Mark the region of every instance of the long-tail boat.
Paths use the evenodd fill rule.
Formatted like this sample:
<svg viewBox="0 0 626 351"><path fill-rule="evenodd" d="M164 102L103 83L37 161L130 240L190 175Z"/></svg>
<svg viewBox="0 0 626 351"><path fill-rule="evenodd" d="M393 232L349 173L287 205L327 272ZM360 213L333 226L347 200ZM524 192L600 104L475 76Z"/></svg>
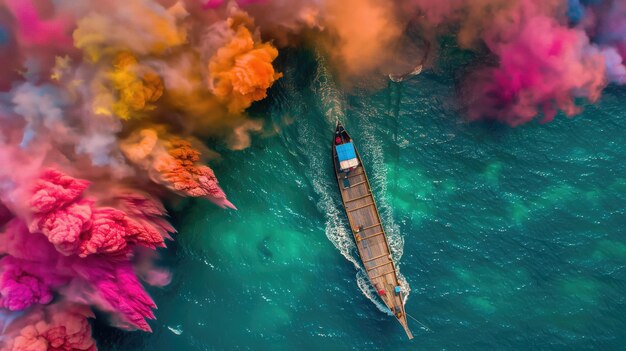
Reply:
<svg viewBox="0 0 626 351"><path fill-rule="evenodd" d="M332 145L333 162L343 204L363 266L367 273L370 282L383 302L387 306L404 329L410 340L414 337L408 327L404 305L403 293L399 282L397 269L394 263L388 241L361 158L350 136L338 121Z"/></svg>

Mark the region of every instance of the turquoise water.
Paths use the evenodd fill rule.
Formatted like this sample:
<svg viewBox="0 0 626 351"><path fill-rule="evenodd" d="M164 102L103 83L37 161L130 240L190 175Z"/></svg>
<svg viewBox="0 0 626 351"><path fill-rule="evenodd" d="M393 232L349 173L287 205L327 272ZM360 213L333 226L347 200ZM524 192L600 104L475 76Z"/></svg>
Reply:
<svg viewBox="0 0 626 351"><path fill-rule="evenodd" d="M175 274L171 286L149 289L159 307L152 334L117 331L99 324L94 332L102 350L520 350L622 349L626 339L626 126L626 89L609 87L598 104L585 106L584 113L571 120L561 117L549 124L532 123L514 129L491 122L467 123L462 119L454 84L472 57L444 46L440 65L409 81L368 90L341 91L321 56L305 51L282 51L279 64L285 76L272 90L269 99L254 108L254 113L274 126L244 151L219 150L224 160L213 165L223 187L239 211L224 211L204 201L188 201L175 204L172 218L180 233L164 253L164 263ZM411 292L405 310L429 327L429 331L410 321L416 339L408 342L400 326L368 298L369 291L355 262L356 252L351 241L333 177L329 144L337 117L344 123L354 138L366 164L392 244L395 258Z"/></svg>

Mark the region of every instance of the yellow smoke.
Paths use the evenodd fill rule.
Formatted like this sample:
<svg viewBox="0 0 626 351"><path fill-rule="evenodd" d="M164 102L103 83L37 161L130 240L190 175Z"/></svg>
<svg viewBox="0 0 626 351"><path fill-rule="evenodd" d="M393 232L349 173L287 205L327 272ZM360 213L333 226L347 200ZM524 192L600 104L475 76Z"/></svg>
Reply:
<svg viewBox="0 0 626 351"><path fill-rule="evenodd" d="M97 78L92 81L91 88L94 93L93 108L95 114L105 115L109 116L114 115L122 119L127 120L145 115L145 113L156 109L155 103L160 99L164 92L164 84L159 75L153 70L140 64L132 53L125 51L115 56L108 70L101 71Z"/></svg>
<svg viewBox="0 0 626 351"><path fill-rule="evenodd" d="M134 113L138 112L151 110L155 108L154 104L163 94L164 89L162 80L154 71L148 70L139 76L135 70L138 65L137 59L130 52L122 52L116 56L113 65L113 70L110 74L110 81L114 88L118 93L118 100L114 103L112 108L114 113L122 119L130 119Z"/></svg>
<svg viewBox="0 0 626 351"><path fill-rule="evenodd" d="M154 6L150 1L140 0L127 1L119 0L110 4L110 13L104 14L97 12L92 12L77 22L77 29L73 32L74 46L82 50L87 58L93 62L99 61L103 56L112 55L122 50L130 50L141 55L160 55L166 50L186 43L187 37L187 32L184 26L178 24L187 14L179 3L167 9L160 6Z"/></svg>
<svg viewBox="0 0 626 351"><path fill-rule="evenodd" d="M93 73L87 77L92 110L95 115L113 116L126 121L135 120L137 123L125 123L123 128L127 131L147 123L171 124L172 129L203 137L217 137L225 141L228 147L241 150L250 144L249 134L261 132L262 122L249 120L243 113L252 103L266 97L267 91L281 75L274 70L272 63L278 55L277 49L269 43L262 41L252 20L247 14L236 8L231 9L229 18L195 26L190 25L192 19L179 2L166 10L146 4L150 1L138 0L127 9L131 17L121 15L121 9L116 9L104 19L98 12L92 12L81 20L74 34L75 45L82 50ZM186 42L187 35L194 38L195 42ZM133 35L121 31L126 26ZM121 0L111 0L121 4Z"/></svg>

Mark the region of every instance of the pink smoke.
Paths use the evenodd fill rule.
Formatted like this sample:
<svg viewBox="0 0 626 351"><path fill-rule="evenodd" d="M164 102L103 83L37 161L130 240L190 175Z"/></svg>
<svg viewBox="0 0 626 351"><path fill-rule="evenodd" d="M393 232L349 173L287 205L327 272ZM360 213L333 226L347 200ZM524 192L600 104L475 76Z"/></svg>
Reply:
<svg viewBox="0 0 626 351"><path fill-rule="evenodd" d="M99 255L82 258L75 256L63 256L40 234L30 234L23 223L16 219L7 226L5 231L0 237L1 252L7 255L0 260L2 267L0 271L0 306L13 310L22 310L35 304L49 304L55 292L60 294L68 300L91 306L95 306L118 317L121 326L132 329L138 328L149 332L150 328L145 319L155 318L151 310L156 307L154 303L145 291L137 278L130 260L122 259L112 260L106 256ZM160 271L161 276L151 280L151 284L165 283L157 279L164 279L166 272ZM155 274L156 270L143 268L147 274Z"/></svg>
<svg viewBox="0 0 626 351"><path fill-rule="evenodd" d="M40 232L47 236L51 243L55 245L58 251L65 255L77 254L81 257L96 254L104 254L114 256L122 256L129 253L130 245L135 244L151 248L164 247L163 236L164 230L162 223L157 223L157 228L143 218L136 220L119 210L109 207L96 206L95 201L83 198L83 192L87 189L89 182L70 177L51 169L45 171L35 185L31 206L34 216L30 226L31 232ZM154 211L154 207L147 200L140 204L149 204L147 211ZM168 225L165 229L171 229Z"/></svg>
<svg viewBox="0 0 626 351"><path fill-rule="evenodd" d="M610 82L623 83L626 69L616 47L604 44L600 45L590 39L599 32L588 23L611 23L609 14L593 13L595 8L590 9L587 20L577 27L569 27L565 12L568 2L559 0L538 1L532 0L507 1L503 0L456 0L440 2L421 0L410 0L432 25L447 28L458 28L458 41L463 47L476 48L481 41L499 61L495 67L485 67L470 73L464 86L464 97L468 107L468 117L472 120L484 118L494 118L514 126L528 122L541 115L543 123L552 120L559 111L570 117L580 112L575 100L581 97L593 102L598 99L604 87ZM619 27L612 23L609 28Z"/></svg>
<svg viewBox="0 0 626 351"><path fill-rule="evenodd" d="M9 209L1 202L0 203L0 226L4 225L7 222L12 218L12 215Z"/></svg>
<svg viewBox="0 0 626 351"><path fill-rule="evenodd" d="M95 341L91 338L91 328L87 318L94 318L93 314L88 307L67 303L61 303L42 308L32 310L16 324L11 326L7 331L8 342L3 350L12 351L37 351L41 350L62 351L96 351Z"/></svg>
<svg viewBox="0 0 626 351"><path fill-rule="evenodd" d="M48 304L52 299L54 289L68 283L68 278L58 271L56 265L56 253L46 243L40 235L31 235L25 225L19 219L15 219L6 225L5 231L0 235L0 253L5 255L0 261L0 306L13 311L22 310L34 304Z"/></svg>
<svg viewBox="0 0 626 351"><path fill-rule="evenodd" d="M577 97L584 97L592 101L596 100L607 83L605 72L604 57L596 51L591 50L588 39L582 31L562 27L553 19L545 16L538 15L527 18L519 18L519 27L510 30L510 39L502 40L502 34L491 33L486 42L489 48L501 58L498 68L488 68L476 73L477 79L473 81L468 89L476 94L470 108L469 115L470 119L492 117L504 121L513 126L528 122L536 117L541 109L544 122L552 120L559 109L569 116L574 115L580 111L573 100Z"/></svg>
<svg viewBox="0 0 626 351"><path fill-rule="evenodd" d="M84 260L78 260L71 263L71 267L76 273L80 279L74 283L81 288L69 294L80 301L96 306L100 309L112 313L120 318L120 326L132 329L137 328L144 331L152 331L145 319L155 319L152 311L156 306L137 278L130 262L118 262L97 258L89 258Z"/></svg>
<svg viewBox="0 0 626 351"><path fill-rule="evenodd" d="M70 18L66 16L49 19L42 19L35 5L34 1L30 0L5 0L5 4L15 17L17 24L19 41L28 46L46 46L51 45L67 47L71 47L71 30L73 25Z"/></svg>
<svg viewBox="0 0 626 351"><path fill-rule="evenodd" d="M150 327L145 320L155 318L152 309L156 307L139 281L131 260L133 247L140 246L150 249L164 246L164 238L168 238L173 229L163 218L165 211L162 205L151 197L129 189L123 189L107 194L106 201L117 207L98 206L96 200L84 198L91 183L49 168L30 186L32 219L28 228L20 217L10 220L0 238L0 254L6 254L0 261L0 306L13 310L22 310L30 306L50 304L55 294L60 294L67 300L90 306L95 306L116 316L120 327L149 331ZM153 285L163 285L169 281L168 272L150 267L151 258L143 258L142 275Z"/></svg>
<svg viewBox="0 0 626 351"><path fill-rule="evenodd" d="M58 11L45 0L41 1L29 0L4 0L0 6L6 9L11 18L6 20L0 13L0 28L7 24L10 30L8 46L0 42L0 53L4 54L1 60L3 65L0 69L4 73L0 79L0 86L10 88L10 79L14 83L19 80L18 72L30 79L45 79L49 71L54 65L56 55L72 55L76 53L72 46L71 33L75 23L67 11L62 12Z"/></svg>
<svg viewBox="0 0 626 351"><path fill-rule="evenodd" d="M0 266L2 267L0 275L0 306L8 309L14 311L22 310L34 304L47 304L51 302L53 297L53 289L63 285L67 283L68 279L57 274L54 266L45 265L38 262L31 262L24 260L18 260L11 256L7 256L0 259Z"/></svg>

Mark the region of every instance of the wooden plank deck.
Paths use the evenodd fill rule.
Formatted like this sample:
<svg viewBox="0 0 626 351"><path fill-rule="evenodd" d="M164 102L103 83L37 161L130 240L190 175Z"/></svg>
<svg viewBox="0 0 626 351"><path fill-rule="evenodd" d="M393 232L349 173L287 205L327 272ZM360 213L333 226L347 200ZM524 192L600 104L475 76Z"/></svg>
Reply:
<svg viewBox="0 0 626 351"><path fill-rule="evenodd" d="M342 199L359 254L372 284L376 291L384 290L385 294L380 297L390 310L394 313L405 330L410 339L413 337L407 325L406 316L402 299L402 294L395 294L395 287L399 285L396 269L391 254L385 233L365 171L358 153L359 165L352 171L346 174L340 173L335 149L333 146L333 154L336 175L341 193Z"/></svg>

